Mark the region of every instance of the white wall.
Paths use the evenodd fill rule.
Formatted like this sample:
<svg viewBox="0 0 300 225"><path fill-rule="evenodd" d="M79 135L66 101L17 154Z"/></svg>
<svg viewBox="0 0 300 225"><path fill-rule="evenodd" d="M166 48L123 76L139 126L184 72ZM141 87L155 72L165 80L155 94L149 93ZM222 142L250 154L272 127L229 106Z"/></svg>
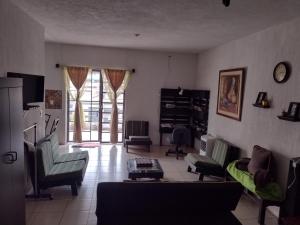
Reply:
<svg viewBox="0 0 300 225"><path fill-rule="evenodd" d="M273 27L263 31L207 51L199 55L198 60L198 65L197 88L211 89L211 94L208 131L225 139L241 147L244 155L251 155L253 145L257 144L274 151L278 170L278 177L281 184L285 187L288 167L288 158L292 157L299 156L300 136L300 123L289 122L277 119L277 115L280 115L283 109L287 110L289 102L294 101L300 101L300 66L299 62L300 56L300 18L287 23ZM236 68L237 67L246 67L247 69L242 116L242 122L236 121L216 114L219 70L225 69ZM281 61L289 61L292 66L292 73L290 79L285 84L277 84L273 79L273 70L276 64ZM272 102L272 107L268 109L257 108L252 106L255 101L259 91L266 91Z"/></svg>
<svg viewBox="0 0 300 225"><path fill-rule="evenodd" d="M44 28L20 9L8 0L0 0L0 76L6 76L6 72L14 72L34 74L44 74L44 59L45 55L44 32ZM24 114L25 118L25 122L24 126L30 125L35 122L39 122L39 137L42 137L44 133L44 119L40 115L40 110L30 110L28 113ZM43 110L43 105L40 109Z"/></svg>
<svg viewBox="0 0 300 225"><path fill-rule="evenodd" d="M44 59L45 55L44 32L44 28L38 23L31 18L20 9L8 0L0 0L0 76L5 77L7 72L14 72L34 74L44 74ZM44 121L43 112L44 108L42 103L41 108L37 110L35 109L28 111L24 114L24 128L36 122L38 123L38 134L37 138L43 137L44 133ZM33 141L33 130L25 134L25 139ZM30 190L30 185L31 181L29 176L25 176L26 186L26 190Z"/></svg>
<svg viewBox="0 0 300 225"><path fill-rule="evenodd" d="M173 88L180 86L184 88L194 88L195 79L197 64L197 55L193 54L183 54L156 52L96 47L88 46L71 45L48 43L46 45L46 89L56 89L64 90L63 75L61 69L54 68L56 63L67 65L88 65L94 68L115 68L136 69L136 73L133 74L126 91L125 108L125 120L133 119L140 120L148 120L150 123L150 135L155 145L159 143L159 113L160 89L164 87ZM65 131L65 112L63 108L62 110L46 110L50 113L60 117L62 122L59 128L60 140L62 142L66 140ZM168 56L172 56L170 62L170 71L168 74Z"/></svg>

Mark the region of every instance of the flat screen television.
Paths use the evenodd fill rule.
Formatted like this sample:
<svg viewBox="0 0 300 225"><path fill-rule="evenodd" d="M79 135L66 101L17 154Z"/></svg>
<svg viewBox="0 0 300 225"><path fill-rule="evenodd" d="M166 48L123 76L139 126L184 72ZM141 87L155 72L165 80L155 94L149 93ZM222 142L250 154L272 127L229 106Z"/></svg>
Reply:
<svg viewBox="0 0 300 225"><path fill-rule="evenodd" d="M29 110L27 109L32 108L27 104L31 103L44 102L44 76L36 75L23 74L19 73L8 72L6 77L18 78L22 78L23 80L23 109L25 110Z"/></svg>

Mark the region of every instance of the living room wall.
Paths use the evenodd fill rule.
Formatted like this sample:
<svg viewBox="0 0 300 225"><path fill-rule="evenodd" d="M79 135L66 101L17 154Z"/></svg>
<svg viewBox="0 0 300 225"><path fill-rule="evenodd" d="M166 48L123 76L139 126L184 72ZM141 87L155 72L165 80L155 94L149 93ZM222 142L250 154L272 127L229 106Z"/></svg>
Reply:
<svg viewBox="0 0 300 225"><path fill-rule="evenodd" d="M1 0L0 3L0 76L5 77L7 72L13 72L43 75L44 73L44 59L45 55L44 32L43 26L38 23L10 1L8 0ZM31 110L24 114L24 126L31 125L35 122L39 122L38 131L38 136L43 138L44 132L44 115L43 117L44 108L43 103L40 108Z"/></svg>
<svg viewBox="0 0 300 225"><path fill-rule="evenodd" d="M198 59L197 88L209 89L211 92L208 132L223 138L242 148L243 155L251 156L252 149L255 144L260 145L273 151L276 159L278 179L282 186L285 187L288 170L288 166L289 158L299 156L300 134L300 124L281 120L276 117L284 110L287 110L290 101L300 101L300 66L299 62L300 56L300 33L299 29L300 25L300 18L287 23L281 24L243 38L209 50L199 54ZM216 114L218 88L219 70L228 69L238 67L245 67L247 71L244 93L244 99L242 113L242 119L240 122ZM275 83L273 79L273 70L276 64L281 61L288 61L292 67L292 72L290 78L286 83L282 84ZM264 109L253 107L252 104L255 103L257 95L261 91L266 91L272 102L270 109Z"/></svg>
<svg viewBox="0 0 300 225"><path fill-rule="evenodd" d="M160 88L176 88L180 86L183 88L195 88L195 78L197 66L197 54L186 54L162 52L122 49L87 46L46 43L46 89L64 90L63 74L62 69L55 68L55 64L59 63L63 65L83 65L90 66L97 69L102 68L119 68L130 69L134 68L136 71L132 76L126 91L125 104L125 120L148 120L150 123L150 135L154 144L159 144L159 118ZM60 118L61 122L58 130L61 144L66 142L66 112L64 106L62 110L47 110L48 113ZM168 60L170 66L168 71ZM65 97L63 104L65 106Z"/></svg>
<svg viewBox="0 0 300 225"><path fill-rule="evenodd" d="M44 28L38 23L16 6L8 0L0 0L0 77L6 77L6 72L14 72L34 74L44 74L44 56L45 52L44 37ZM24 128L36 122L38 125L38 138L44 137L44 106L42 103L40 109L33 109L24 113ZM30 177L26 175L25 191L30 190ZM28 140L33 140L33 131L26 133L25 137Z"/></svg>

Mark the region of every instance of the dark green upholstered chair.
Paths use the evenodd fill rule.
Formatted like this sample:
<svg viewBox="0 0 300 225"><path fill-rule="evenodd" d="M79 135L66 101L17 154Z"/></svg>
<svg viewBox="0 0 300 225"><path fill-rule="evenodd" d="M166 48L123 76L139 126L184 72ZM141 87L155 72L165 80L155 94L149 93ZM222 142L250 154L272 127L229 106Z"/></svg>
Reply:
<svg viewBox="0 0 300 225"><path fill-rule="evenodd" d="M40 141L38 142L40 143L45 141L49 141L51 144L51 149L54 163L60 163L74 161L81 160L85 160L87 164L89 160L89 156L88 151L81 151L69 153L60 153L59 146L59 141L56 132L52 133L53 134L48 135Z"/></svg>
<svg viewBox="0 0 300 225"><path fill-rule="evenodd" d="M194 171L200 173L199 180L203 180L204 176L209 176L209 175L213 176L224 177L225 179L227 165L238 157L238 148L235 147L224 141L224 140L219 139L215 142L211 157L205 156L200 155L196 153L189 153L185 158L186 163L187 161L188 167L188 172Z"/></svg>
<svg viewBox="0 0 300 225"><path fill-rule="evenodd" d="M85 172L87 164L85 160L81 160L59 163L54 163L51 148L51 143L48 141L40 143L37 147L37 163L38 181L38 185L39 189L45 189L51 187L63 185L71 185L72 195L77 195L77 185L81 183L84 177Z"/></svg>
<svg viewBox="0 0 300 225"><path fill-rule="evenodd" d="M63 153L63 154L59 152L59 144L57 136L55 132L39 141L37 145L36 154L37 157L38 189L45 189L51 187L65 185L70 185L72 190L72 195L77 195L77 186L82 183L89 160L89 156L87 151L83 151L68 153Z"/></svg>

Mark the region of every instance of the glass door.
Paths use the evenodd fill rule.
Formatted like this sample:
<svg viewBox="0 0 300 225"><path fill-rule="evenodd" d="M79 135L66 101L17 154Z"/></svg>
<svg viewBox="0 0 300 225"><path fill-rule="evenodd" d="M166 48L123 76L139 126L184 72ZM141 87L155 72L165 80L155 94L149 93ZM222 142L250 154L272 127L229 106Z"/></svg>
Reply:
<svg viewBox="0 0 300 225"><path fill-rule="evenodd" d="M108 94L106 87L107 87L107 81L105 77L101 76L101 72L97 70L93 70L88 76L85 85L84 93L81 99L83 110L84 118L84 122L82 130L82 140L85 142L95 142L110 143L110 126L112 106ZM71 98L69 93L67 97L68 107L67 118L68 128L67 137L69 142L73 142L74 128L75 106L75 100ZM124 101L125 93L121 93L117 98L118 112L118 142L123 142L123 129L124 107ZM70 87L72 96L76 96L76 90L70 81Z"/></svg>
<svg viewBox="0 0 300 225"><path fill-rule="evenodd" d="M112 104L109 98L107 90L107 82L106 78L102 75L103 80L102 99L102 121L101 125L102 129L101 136L101 142L105 143L109 143L110 141L110 124L111 120ZM118 96L117 100L118 112L118 141L120 144L123 140L123 128L124 108L124 99L125 93L123 92Z"/></svg>
<svg viewBox="0 0 300 225"><path fill-rule="evenodd" d="M100 110L101 88L101 77L99 71L92 71L92 73L89 73L84 87L84 93L81 98L81 100L83 111L83 117L84 121L82 129L82 141L87 142L92 141L96 141L96 142L100 140L99 130L100 116L99 114ZM68 93L68 141L73 141L74 128L75 106L75 101ZM76 90L70 81L70 88L73 96L77 95L76 94Z"/></svg>

